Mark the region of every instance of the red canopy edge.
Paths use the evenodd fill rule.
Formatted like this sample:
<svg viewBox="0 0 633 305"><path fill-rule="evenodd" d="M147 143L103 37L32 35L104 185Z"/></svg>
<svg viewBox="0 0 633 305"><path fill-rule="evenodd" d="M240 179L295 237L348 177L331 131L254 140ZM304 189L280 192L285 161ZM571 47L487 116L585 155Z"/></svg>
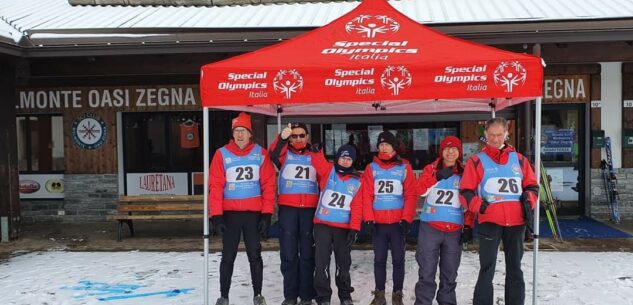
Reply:
<svg viewBox="0 0 633 305"><path fill-rule="evenodd" d="M327 25L284 42L249 53L202 66L200 87L203 107L247 111L276 116L278 104L284 108L284 115L316 115L424 113L470 111L488 111L492 100L496 111L542 96L543 60L537 56L515 53L451 37L419 24L397 11L384 0L365 0L358 7Z"/></svg>

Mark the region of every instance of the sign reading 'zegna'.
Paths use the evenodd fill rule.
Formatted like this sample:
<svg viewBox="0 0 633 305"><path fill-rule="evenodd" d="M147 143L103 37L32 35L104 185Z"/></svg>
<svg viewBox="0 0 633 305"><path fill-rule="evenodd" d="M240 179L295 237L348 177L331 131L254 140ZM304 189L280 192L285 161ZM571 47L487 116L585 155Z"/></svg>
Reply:
<svg viewBox="0 0 633 305"><path fill-rule="evenodd" d="M198 86L166 86L162 87L151 87L87 88L41 89L24 89L18 90L16 110L51 110L74 109L120 108L152 109L166 107L176 107L185 106L189 108L200 105Z"/></svg>

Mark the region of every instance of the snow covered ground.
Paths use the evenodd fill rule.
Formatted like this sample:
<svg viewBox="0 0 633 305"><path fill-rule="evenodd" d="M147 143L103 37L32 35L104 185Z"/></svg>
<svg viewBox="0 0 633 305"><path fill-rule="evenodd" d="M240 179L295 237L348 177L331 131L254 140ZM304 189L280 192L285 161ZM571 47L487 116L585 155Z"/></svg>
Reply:
<svg viewBox="0 0 633 305"><path fill-rule="evenodd" d="M128 305L203 304L203 256L199 253L113 252L42 252L20 255L0 264L0 305L72 305L77 304ZM633 253L597 252L540 252L539 304L571 305L586 304L633 304ZM373 277L373 253L369 251L353 251L352 281L356 290L353 295L356 304L369 304L374 286ZM263 294L267 299L269 305L280 304L283 298L282 289L282 279L279 269L279 256L277 252L264 252L265 273ZM231 305L252 305L252 290L250 286L250 275L245 253L238 254L230 297ZM472 293L478 270L477 253L468 252L463 254L458 280L457 296L459 304L472 304ZM408 304L413 304L418 267L414 260L414 252L408 251L407 256L407 272L405 282L405 298ZM218 270L220 255L216 253L210 255L210 301L212 305L219 294ZM528 298L526 304L531 304L532 287L532 253L528 252L523 259ZM503 254L500 253L495 282L495 295L498 299L498 304L503 304ZM334 292L333 305L339 303ZM387 292L392 287L388 283Z"/></svg>

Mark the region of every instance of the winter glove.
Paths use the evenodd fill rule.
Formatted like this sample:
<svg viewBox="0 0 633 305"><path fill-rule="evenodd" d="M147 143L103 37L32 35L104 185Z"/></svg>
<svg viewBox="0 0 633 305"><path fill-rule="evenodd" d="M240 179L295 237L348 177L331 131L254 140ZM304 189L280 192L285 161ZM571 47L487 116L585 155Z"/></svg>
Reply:
<svg viewBox="0 0 633 305"><path fill-rule="evenodd" d="M472 241L473 237L473 232L472 228L468 226L464 226L460 237L460 243L463 244Z"/></svg>
<svg viewBox="0 0 633 305"><path fill-rule="evenodd" d="M436 172L436 178L438 181L449 178L453 175L453 168L452 166L450 167L446 167Z"/></svg>
<svg viewBox="0 0 633 305"><path fill-rule="evenodd" d="M526 226L526 227L529 232L533 232L533 211L531 207L530 203L528 199L529 197L529 193L527 192L523 192L520 197L520 202L522 206L523 219L524 219Z"/></svg>
<svg viewBox="0 0 633 305"><path fill-rule="evenodd" d="M410 232L411 224L404 220L401 220L400 223L400 227L402 235L405 236Z"/></svg>
<svg viewBox="0 0 633 305"><path fill-rule="evenodd" d="M270 214L261 214L258 226L259 233L265 238L267 237L267 232L269 228L271 223L271 219L272 215Z"/></svg>
<svg viewBox="0 0 633 305"><path fill-rule="evenodd" d="M349 229L351 230L348 230L346 240L346 245L347 247L351 247L355 241L357 236L358 231Z"/></svg>
<svg viewBox="0 0 633 305"><path fill-rule="evenodd" d="M479 214L485 214L485 212L489 204L485 199L485 198L482 197L481 199L481 203L479 211Z"/></svg>
<svg viewBox="0 0 633 305"><path fill-rule="evenodd" d="M227 228L225 224L222 216L213 216L211 219L211 220L213 227L213 231L219 235L223 235L226 232Z"/></svg>
<svg viewBox="0 0 633 305"><path fill-rule="evenodd" d="M368 233L372 238L375 232L375 222L373 221L369 221L365 222L365 228L367 233Z"/></svg>

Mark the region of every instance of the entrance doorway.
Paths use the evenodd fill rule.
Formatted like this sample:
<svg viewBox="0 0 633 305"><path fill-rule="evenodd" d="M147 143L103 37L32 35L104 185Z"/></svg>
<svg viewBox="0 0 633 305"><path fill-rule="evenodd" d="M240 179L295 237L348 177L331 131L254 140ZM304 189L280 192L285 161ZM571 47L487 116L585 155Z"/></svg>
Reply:
<svg viewBox="0 0 633 305"><path fill-rule="evenodd" d="M548 175L551 179L551 185L554 198L560 201L558 212L564 215L578 215L583 214L584 208L584 159L586 155L584 149L584 126L583 122L585 105L581 104L543 104L541 134L541 157Z"/></svg>

